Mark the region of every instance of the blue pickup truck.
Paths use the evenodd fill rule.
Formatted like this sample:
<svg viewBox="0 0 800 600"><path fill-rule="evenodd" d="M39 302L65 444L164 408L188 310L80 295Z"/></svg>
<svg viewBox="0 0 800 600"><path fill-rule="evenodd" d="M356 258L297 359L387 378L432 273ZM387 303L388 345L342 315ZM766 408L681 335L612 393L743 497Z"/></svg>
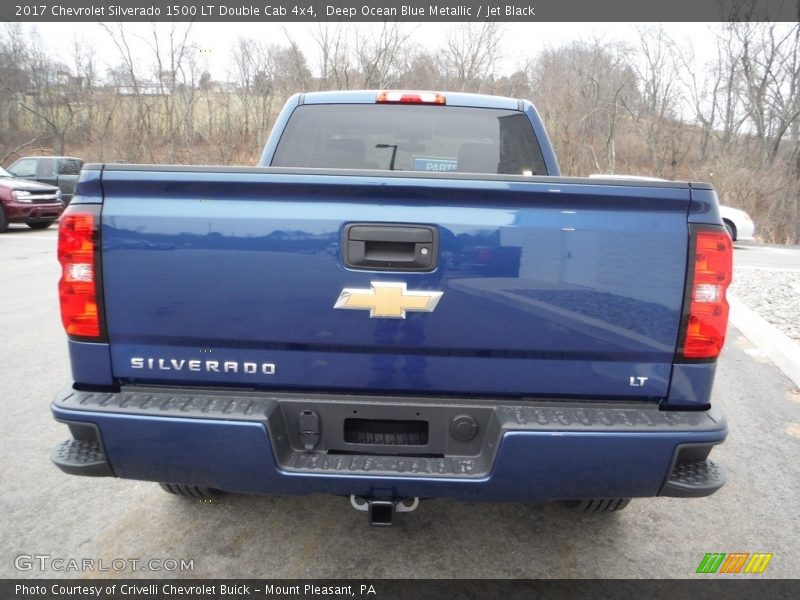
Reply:
<svg viewBox="0 0 800 600"><path fill-rule="evenodd" d="M66 473L153 481L175 494L203 498L223 492L283 494L331 493L345 496L376 525L387 525L428 497L540 503L559 500L580 511L605 512L624 508L631 497L697 497L710 495L724 484L724 473L707 456L727 435L726 419L709 401L717 358L725 340L732 249L710 184L563 177L536 109L525 100L459 93L353 91L298 94L287 101L266 144L259 168L87 164L59 228L60 298L74 381L53 401L52 412L72 436L53 450L52 461Z"/></svg>

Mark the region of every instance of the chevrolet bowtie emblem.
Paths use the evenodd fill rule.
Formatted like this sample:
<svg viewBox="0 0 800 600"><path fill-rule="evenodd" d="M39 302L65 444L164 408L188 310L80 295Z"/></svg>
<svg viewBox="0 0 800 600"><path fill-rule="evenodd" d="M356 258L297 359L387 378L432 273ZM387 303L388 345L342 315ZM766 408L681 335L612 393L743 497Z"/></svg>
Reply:
<svg viewBox="0 0 800 600"><path fill-rule="evenodd" d="M344 288L334 306L335 309L369 310L371 318L392 318L405 319L407 311L424 312L433 312L444 292L436 291L426 291L422 290L408 291L404 282L371 282L371 289Z"/></svg>

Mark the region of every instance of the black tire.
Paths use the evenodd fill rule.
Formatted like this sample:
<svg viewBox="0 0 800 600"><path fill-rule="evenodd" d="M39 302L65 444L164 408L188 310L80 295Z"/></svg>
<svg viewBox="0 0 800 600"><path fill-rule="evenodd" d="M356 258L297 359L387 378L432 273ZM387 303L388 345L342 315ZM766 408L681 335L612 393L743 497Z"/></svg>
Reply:
<svg viewBox="0 0 800 600"><path fill-rule="evenodd" d="M217 498L223 494L220 491L205 487L170 483L159 483L160 487L165 491L171 494L183 497L202 500L213 499Z"/></svg>
<svg viewBox="0 0 800 600"><path fill-rule="evenodd" d="M631 498L614 498L610 499L595 499L581 500L563 501L564 506L576 512L589 513L604 513L620 511L627 507L630 502Z"/></svg>
<svg viewBox="0 0 800 600"><path fill-rule="evenodd" d="M32 229L40 230L49 228L56 220L45 220L43 221L30 221L25 223Z"/></svg>
<svg viewBox="0 0 800 600"><path fill-rule="evenodd" d="M730 236L733 242L737 240L737 231L735 225L730 221L724 219L724 225Z"/></svg>
<svg viewBox="0 0 800 600"><path fill-rule="evenodd" d="M6 232L8 228L8 222L3 208L0 205L0 234Z"/></svg>

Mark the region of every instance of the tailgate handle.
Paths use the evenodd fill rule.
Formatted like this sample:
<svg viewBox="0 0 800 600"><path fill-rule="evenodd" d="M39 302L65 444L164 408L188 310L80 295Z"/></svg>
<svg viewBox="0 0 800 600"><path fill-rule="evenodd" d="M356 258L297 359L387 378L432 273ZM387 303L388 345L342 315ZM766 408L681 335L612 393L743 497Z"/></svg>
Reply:
<svg viewBox="0 0 800 600"><path fill-rule="evenodd" d="M345 266L352 269L369 270L413 271L433 271L436 267L438 248L438 230L433 226L361 223L347 225L344 230L344 257Z"/></svg>

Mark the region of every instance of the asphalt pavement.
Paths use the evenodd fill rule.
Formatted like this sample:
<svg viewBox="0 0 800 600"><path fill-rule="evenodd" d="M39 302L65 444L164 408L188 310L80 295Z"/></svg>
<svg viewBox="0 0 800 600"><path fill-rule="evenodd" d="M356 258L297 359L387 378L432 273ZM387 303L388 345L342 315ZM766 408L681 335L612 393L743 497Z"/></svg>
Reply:
<svg viewBox="0 0 800 600"><path fill-rule="evenodd" d="M800 246L781 246L746 244L735 243L734 263L736 268L759 269L789 271L800 271Z"/></svg>
<svg viewBox="0 0 800 600"><path fill-rule="evenodd" d="M800 484L800 392L733 327L718 367L713 399L729 418L730 438L711 455L728 470L729 483L713 497L690 500L659 498L635 500L619 514L584 516L553 505L466 503L445 499L424 501L416 512L399 516L395 528L368 528L364 513L355 512L344 498L327 496L289 497L228 496L210 504L168 496L153 483L72 477L51 466L48 456L52 446L68 437L66 427L53 421L48 406L57 390L69 381L69 363L57 305L56 231L36 231L15 227L0 237L0 406L0 450L5 458L0 464L0 577L267 577L271 578L348 577L552 577L561 578L692 577L706 552L769 552L775 555L762 577L800 577L800 527L797 519ZM113 560L193 560L191 571L141 571L141 562L114 571ZM55 559L88 559L111 570L78 572L39 568ZM737 260L782 260L781 253L737 249ZM50 558L27 560L33 554Z"/></svg>

